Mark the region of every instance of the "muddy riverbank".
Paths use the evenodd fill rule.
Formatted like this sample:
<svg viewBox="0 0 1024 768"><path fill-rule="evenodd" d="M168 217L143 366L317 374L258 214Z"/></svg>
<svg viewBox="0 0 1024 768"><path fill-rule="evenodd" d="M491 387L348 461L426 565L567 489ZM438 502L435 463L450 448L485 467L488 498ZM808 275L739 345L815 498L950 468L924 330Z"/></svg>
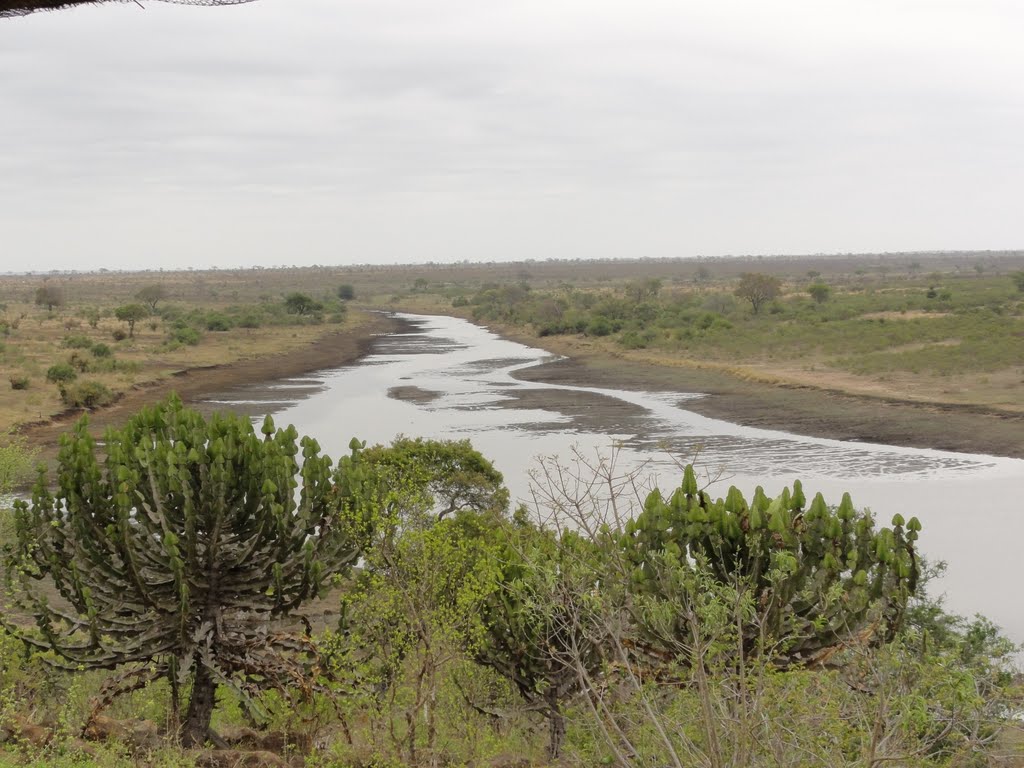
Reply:
<svg viewBox="0 0 1024 768"><path fill-rule="evenodd" d="M746 426L784 431L805 436L1020 458L1024 458L1024 414L1008 413L967 406L922 403L851 394L828 389L747 381L713 370L643 364L594 352L571 351L568 357L519 371L515 377L531 382L620 389L688 393L704 393L704 397L686 400L685 408L698 414ZM557 353L564 353L559 344L496 328L506 338Z"/></svg>

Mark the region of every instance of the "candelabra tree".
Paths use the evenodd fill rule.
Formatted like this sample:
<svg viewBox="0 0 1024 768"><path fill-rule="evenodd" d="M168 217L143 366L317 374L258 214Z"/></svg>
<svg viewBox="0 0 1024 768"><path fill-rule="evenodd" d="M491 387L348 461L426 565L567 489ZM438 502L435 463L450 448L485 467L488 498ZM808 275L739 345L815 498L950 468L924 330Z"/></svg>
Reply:
<svg viewBox="0 0 1024 768"><path fill-rule="evenodd" d="M55 492L42 468L31 501L15 504L15 540L6 550L6 562L18 604L35 618L35 628L4 617L5 627L33 647L52 651L54 663L65 667L119 670L106 689L109 698L162 677L170 681L176 718L180 691L190 691L180 730L184 746L206 742L219 684L230 687L248 704L257 709L261 690L308 691L316 685L314 646L282 620L305 601L319 594L330 577L357 561L369 534L374 512L363 491L358 448L335 468L309 436L297 442L295 427L276 429L268 416L259 437L248 419L231 414L214 414L208 421L174 397L133 416L122 430L108 430L101 448L89 433L85 417L61 440Z"/></svg>
<svg viewBox="0 0 1024 768"><path fill-rule="evenodd" d="M919 571L915 545L921 526L917 519L894 515L891 527L876 527L871 513L856 510L848 493L837 507L829 507L819 492L808 505L800 481L770 500L758 486L749 503L737 488L730 488L725 498L715 500L699 489L693 468L687 465L681 486L667 500L656 489L647 498L643 511L626 525L620 543L630 570L631 590L637 597L636 605L655 609L638 623L652 644L670 648L692 634L685 611L671 611L676 591L690 589L686 574L699 568L709 579L753 596L756 616L743 627L747 651L760 651L768 640L783 663L808 660L865 631L876 639L891 640L900 623L909 597L915 590Z"/></svg>

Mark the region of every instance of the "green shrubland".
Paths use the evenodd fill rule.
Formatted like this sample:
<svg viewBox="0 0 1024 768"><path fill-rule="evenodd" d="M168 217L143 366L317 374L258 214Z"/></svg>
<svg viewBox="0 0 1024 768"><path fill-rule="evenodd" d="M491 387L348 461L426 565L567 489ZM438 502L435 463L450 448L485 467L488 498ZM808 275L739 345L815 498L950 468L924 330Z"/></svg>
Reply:
<svg viewBox="0 0 1024 768"><path fill-rule="evenodd" d="M711 496L688 465L676 489L661 491L636 475L618 475L613 459L583 457L541 461L532 477L534 503L510 513L502 476L469 443L401 438L389 445L367 447L358 442L335 464L314 442L266 422L259 434L243 419L220 415L207 420L172 400L146 410L96 444L84 421L63 440L54 486L41 474L31 500L19 501L2 526L8 578L0 653L0 731L4 760L21 765L194 765L213 758L198 749L206 740L235 750L262 747L312 766L506 765L733 766L985 765L1010 743L1004 735L1021 700L1014 698L1013 648L989 622L952 617L923 590L935 569L925 566L927 531L898 515L884 525L846 496L836 504L795 484L774 498L731 488L721 499ZM0 459L10 476L25 473L24 446L13 445Z"/></svg>

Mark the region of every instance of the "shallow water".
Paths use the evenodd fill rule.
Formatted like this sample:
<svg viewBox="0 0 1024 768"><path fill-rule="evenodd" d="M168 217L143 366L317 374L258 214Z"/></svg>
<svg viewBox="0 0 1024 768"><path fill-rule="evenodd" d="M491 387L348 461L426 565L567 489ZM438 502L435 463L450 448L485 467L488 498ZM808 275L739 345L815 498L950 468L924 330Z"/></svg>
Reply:
<svg viewBox="0 0 1024 768"><path fill-rule="evenodd" d="M328 455L339 457L354 435L370 444L389 441L399 434L437 438L468 439L502 471L515 498L529 499L528 471L537 466L537 456L558 456L565 464L575 447L589 458L618 446L618 466L625 470L642 465L666 492L679 482L678 460L695 456L710 477L720 477L710 491L719 496L734 484L748 497L759 483L771 496L799 477L809 497L818 490L834 505L849 490L856 506L871 509L884 525L896 513L918 517L924 526L920 546L927 558L948 561L948 575L934 588L945 591L950 609L966 615L982 613L999 623L1016 641L1024 641L1024 600L1018 592L1020 543L1024 528L1024 460L820 439L745 427L697 415L684 407L696 394L638 392L522 382L512 378L515 370L552 359L546 352L501 339L485 329L455 318L402 315L416 330L379 338L372 354L356 364L303 377L243 388L211 398L208 406L227 404L257 414L271 412L278 424L294 423L300 434L314 435Z"/></svg>

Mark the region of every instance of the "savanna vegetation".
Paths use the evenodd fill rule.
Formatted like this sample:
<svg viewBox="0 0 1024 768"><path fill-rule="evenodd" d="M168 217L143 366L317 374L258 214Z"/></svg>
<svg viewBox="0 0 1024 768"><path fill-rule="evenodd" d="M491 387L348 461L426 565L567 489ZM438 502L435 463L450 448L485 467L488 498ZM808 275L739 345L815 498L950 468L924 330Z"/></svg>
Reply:
<svg viewBox="0 0 1024 768"><path fill-rule="evenodd" d="M41 469L32 496L5 513L2 532L6 585L0 653L0 738L5 762L26 765L256 765L365 766L486 765L750 766L1011 765L1013 715L1021 707L1010 664L1014 649L988 622L952 617L927 595L926 534L916 519L877 521L845 496L833 504L796 483L775 498L731 488L722 499L707 494L708 477L685 465L677 488L658 490L639 474L617 475L614 459L581 455L536 466L532 506L511 510L501 474L468 443L403 438L372 448L352 440L350 453L334 463L313 440L265 420L260 430L232 414L204 418L173 398L144 410L97 441L84 419L62 441L54 478ZM25 471L24 445L0 454L5 479Z"/></svg>
<svg viewBox="0 0 1024 768"><path fill-rule="evenodd" d="M4 493L30 482L37 444L11 433L0 439L0 531L6 577L0 646L0 762L23 765L272 765L349 766L486 765L751 766L1014 765L1021 761L1021 694L1013 647L987 620L952 617L928 593L927 534L914 518L877 521L847 498L826 500L796 485L773 499L758 489L711 498L698 471L681 465L679 487L656 489L638 475L619 476L602 456L541 461L533 478L533 505L511 510L501 474L469 444L402 438L381 447L354 443L336 463L292 430L226 415L204 418L173 398L137 413L100 438L84 422L70 431L31 494L15 505ZM303 349L338 328L354 328L374 306L457 313L571 354L581 350L634 364L700 367L731 377L953 404L1009 415L1023 410L1021 253L821 258L481 264L2 277L0 287L0 427L18 429L67 409L97 409L183 370Z"/></svg>

